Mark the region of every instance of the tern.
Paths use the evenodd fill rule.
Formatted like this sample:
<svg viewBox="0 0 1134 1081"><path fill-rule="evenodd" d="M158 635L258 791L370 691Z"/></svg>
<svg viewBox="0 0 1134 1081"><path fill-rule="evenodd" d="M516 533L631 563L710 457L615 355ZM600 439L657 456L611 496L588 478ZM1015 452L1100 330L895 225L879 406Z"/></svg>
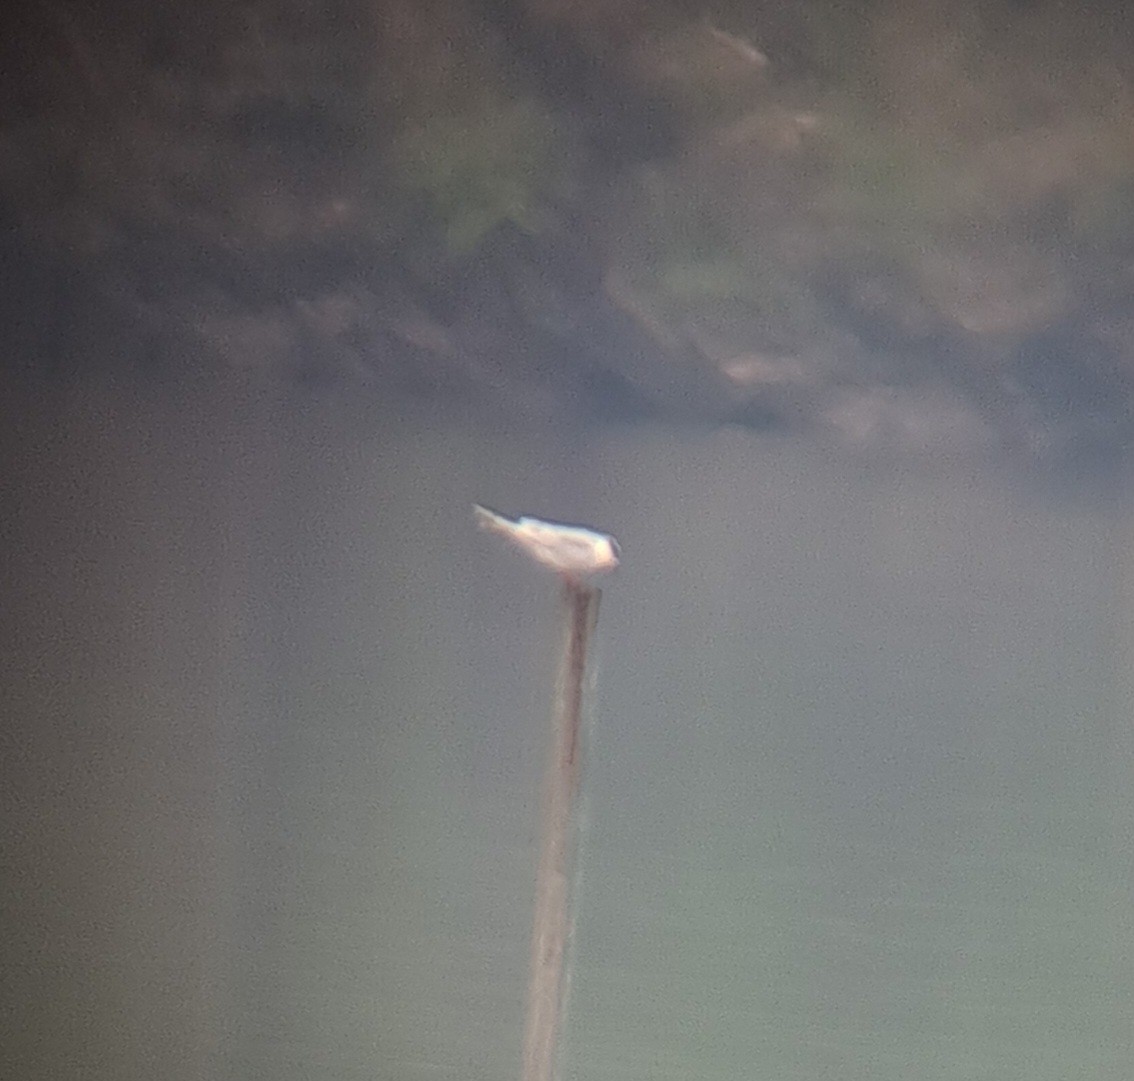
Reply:
<svg viewBox="0 0 1134 1081"><path fill-rule="evenodd" d="M558 572L570 581L582 581L594 575L609 572L618 566L620 551L615 537L585 526L567 524L526 516L513 518L474 503L474 513L481 528L506 538L538 562Z"/></svg>

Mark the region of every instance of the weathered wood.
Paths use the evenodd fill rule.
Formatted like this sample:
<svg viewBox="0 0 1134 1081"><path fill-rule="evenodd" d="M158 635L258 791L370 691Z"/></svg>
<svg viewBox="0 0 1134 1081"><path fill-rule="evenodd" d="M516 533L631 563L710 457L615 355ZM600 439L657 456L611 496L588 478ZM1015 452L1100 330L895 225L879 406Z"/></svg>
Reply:
<svg viewBox="0 0 1134 1081"><path fill-rule="evenodd" d="M582 772L582 719L588 646L597 621L601 590L569 580L564 585L565 636L553 707L552 750L544 783L541 838L523 1050L522 1081L555 1081L558 1040L564 1007L564 967L571 922L570 903L575 844L574 809Z"/></svg>

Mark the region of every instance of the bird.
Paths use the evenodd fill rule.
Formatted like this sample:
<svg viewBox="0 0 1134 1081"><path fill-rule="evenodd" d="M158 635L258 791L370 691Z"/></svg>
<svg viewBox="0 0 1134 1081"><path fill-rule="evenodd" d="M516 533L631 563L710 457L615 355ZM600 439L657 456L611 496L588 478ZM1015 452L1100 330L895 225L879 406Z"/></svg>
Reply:
<svg viewBox="0 0 1134 1081"><path fill-rule="evenodd" d="M610 572L620 564L620 548L614 537L586 526L561 523L528 516L513 518L478 504L473 504L474 514L480 527L505 538L524 551L534 560L558 572L569 582L582 582L595 575Z"/></svg>

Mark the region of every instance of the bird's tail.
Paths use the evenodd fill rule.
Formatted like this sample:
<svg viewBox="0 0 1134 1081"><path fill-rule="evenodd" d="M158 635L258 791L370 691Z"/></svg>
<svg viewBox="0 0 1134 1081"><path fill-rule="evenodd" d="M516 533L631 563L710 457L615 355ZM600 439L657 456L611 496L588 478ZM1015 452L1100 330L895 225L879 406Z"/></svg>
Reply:
<svg viewBox="0 0 1134 1081"><path fill-rule="evenodd" d="M480 528L493 532L509 536L515 523L509 518L481 505L474 504L473 508L475 517Z"/></svg>

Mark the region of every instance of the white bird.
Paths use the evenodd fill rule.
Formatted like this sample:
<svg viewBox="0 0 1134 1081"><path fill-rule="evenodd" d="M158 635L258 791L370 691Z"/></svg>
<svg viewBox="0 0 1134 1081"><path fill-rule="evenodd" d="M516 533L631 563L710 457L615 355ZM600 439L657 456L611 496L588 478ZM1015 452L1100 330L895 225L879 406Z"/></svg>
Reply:
<svg viewBox="0 0 1134 1081"><path fill-rule="evenodd" d="M582 526L554 522L528 516L513 519L474 503L474 512L481 528L506 538L538 562L553 569L573 581L611 571L619 564L620 548L613 536Z"/></svg>

